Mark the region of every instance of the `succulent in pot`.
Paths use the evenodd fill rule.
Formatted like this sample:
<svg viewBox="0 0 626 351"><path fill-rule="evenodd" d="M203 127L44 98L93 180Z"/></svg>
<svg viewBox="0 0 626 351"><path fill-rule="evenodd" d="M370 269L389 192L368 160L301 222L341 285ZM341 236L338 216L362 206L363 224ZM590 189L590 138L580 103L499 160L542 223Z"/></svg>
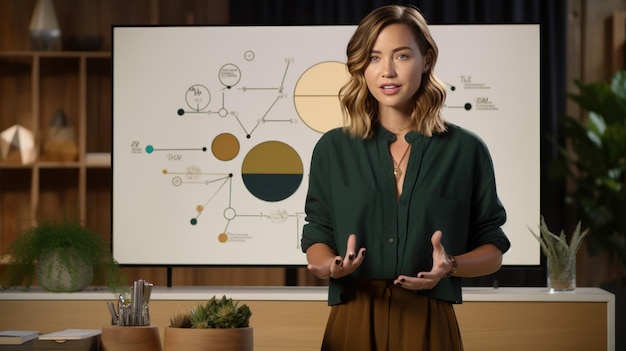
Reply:
<svg viewBox="0 0 626 351"><path fill-rule="evenodd" d="M165 328L164 339L164 351L227 351L253 351L253 330L249 323L252 312L246 304L240 304L225 296L218 300L215 296L206 303L198 305L185 312L179 312L170 318L170 326Z"/></svg>

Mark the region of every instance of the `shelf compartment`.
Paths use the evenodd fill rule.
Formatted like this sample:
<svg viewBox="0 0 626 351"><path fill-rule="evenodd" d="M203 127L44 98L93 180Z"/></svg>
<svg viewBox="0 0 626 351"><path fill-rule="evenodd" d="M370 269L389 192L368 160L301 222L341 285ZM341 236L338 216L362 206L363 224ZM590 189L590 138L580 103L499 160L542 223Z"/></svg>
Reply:
<svg viewBox="0 0 626 351"><path fill-rule="evenodd" d="M32 225L33 215L31 211L32 202L30 190L32 183L32 173L30 168L5 168L0 171L0 209L0 234L0 253L4 253L10 243L20 234Z"/></svg>
<svg viewBox="0 0 626 351"><path fill-rule="evenodd" d="M81 128L80 91L80 57L53 57L39 57L40 75L39 90L38 94L39 102L39 125L38 136L40 156L41 161L77 161L80 151L79 140ZM65 116L68 125L61 128L53 127L54 119L60 112Z"/></svg>
<svg viewBox="0 0 626 351"><path fill-rule="evenodd" d="M27 128L32 130L33 126L32 105L33 77L33 61L32 57L18 56L0 56L0 132L16 124L19 124Z"/></svg>
<svg viewBox="0 0 626 351"><path fill-rule="evenodd" d="M80 168L39 168L37 173L38 179L38 203L36 207L36 215L37 219L49 219L54 218L58 219L64 216L75 217L80 217L81 213L80 188L79 184L80 172Z"/></svg>
<svg viewBox="0 0 626 351"><path fill-rule="evenodd" d="M86 121L86 153L110 153L112 149L112 106L110 96L112 89L111 76L112 78L112 70L110 57L94 57L88 56L86 59Z"/></svg>
<svg viewBox="0 0 626 351"><path fill-rule="evenodd" d="M112 186L112 172L110 168L96 168L87 170L85 209L86 213L86 223L88 227L102 235L105 240L111 241L112 226L111 211L106 211L102 209L111 209L112 203L112 196L111 192Z"/></svg>

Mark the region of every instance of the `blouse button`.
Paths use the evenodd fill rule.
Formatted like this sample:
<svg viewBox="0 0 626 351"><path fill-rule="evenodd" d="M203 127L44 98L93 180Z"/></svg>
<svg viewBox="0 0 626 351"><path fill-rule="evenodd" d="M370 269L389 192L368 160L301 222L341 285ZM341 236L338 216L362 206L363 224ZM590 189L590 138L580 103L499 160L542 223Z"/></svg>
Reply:
<svg viewBox="0 0 626 351"><path fill-rule="evenodd" d="M394 239L392 238L391 237L388 241L390 242L388 243L393 243Z"/></svg>

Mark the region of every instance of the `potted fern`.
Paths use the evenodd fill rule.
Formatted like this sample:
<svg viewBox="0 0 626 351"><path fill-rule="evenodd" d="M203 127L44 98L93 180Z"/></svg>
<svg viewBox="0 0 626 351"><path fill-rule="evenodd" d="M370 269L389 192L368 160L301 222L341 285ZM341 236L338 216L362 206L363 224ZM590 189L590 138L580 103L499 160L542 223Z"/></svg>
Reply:
<svg viewBox="0 0 626 351"><path fill-rule="evenodd" d="M8 251L2 256L8 256L9 260L0 282L3 289L20 288L28 290L36 280L43 289L53 292L74 292L84 290L88 285L107 286L114 292L121 292L128 289L126 276L119 265L113 258L109 247L102 237L81 224L78 219L65 217L60 220L47 220L38 222L36 226L29 228L9 244Z"/></svg>
<svg viewBox="0 0 626 351"><path fill-rule="evenodd" d="M198 305L185 312L179 312L170 319L170 326L165 328L164 337L164 351L253 351L253 329L249 325L249 320L252 314L249 307L245 304L240 305L224 295L220 300L214 296L207 303Z"/></svg>

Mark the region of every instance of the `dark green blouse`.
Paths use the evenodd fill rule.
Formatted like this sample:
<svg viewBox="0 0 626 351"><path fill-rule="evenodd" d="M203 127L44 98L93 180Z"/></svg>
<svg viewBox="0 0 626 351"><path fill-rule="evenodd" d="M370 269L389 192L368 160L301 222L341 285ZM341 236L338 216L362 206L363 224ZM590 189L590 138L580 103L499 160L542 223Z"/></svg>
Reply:
<svg viewBox="0 0 626 351"><path fill-rule="evenodd" d="M312 155L309 184L305 207L307 224L303 227L302 246L304 253L313 243L326 243L341 256L345 255L348 236L353 233L357 235L357 247L367 248L364 263L349 276L339 279L330 279L328 303L334 305L345 301L348 288L363 279L394 279L401 274L414 276L420 271L429 271L432 267L432 245L429 239L437 229L443 232L442 242L448 254L458 255L490 242L506 253L511 244L501 229L506 220L506 213L497 195L492 161L487 147L478 136L458 126L448 125L448 132L428 137L410 131L405 138L412 145L401 197L396 199L396 186L389 146L397 136L378 125L374 138L365 140L351 137L338 128L324 134L316 145ZM462 302L460 277L441 280L434 289L418 292L432 297L456 303Z"/></svg>

